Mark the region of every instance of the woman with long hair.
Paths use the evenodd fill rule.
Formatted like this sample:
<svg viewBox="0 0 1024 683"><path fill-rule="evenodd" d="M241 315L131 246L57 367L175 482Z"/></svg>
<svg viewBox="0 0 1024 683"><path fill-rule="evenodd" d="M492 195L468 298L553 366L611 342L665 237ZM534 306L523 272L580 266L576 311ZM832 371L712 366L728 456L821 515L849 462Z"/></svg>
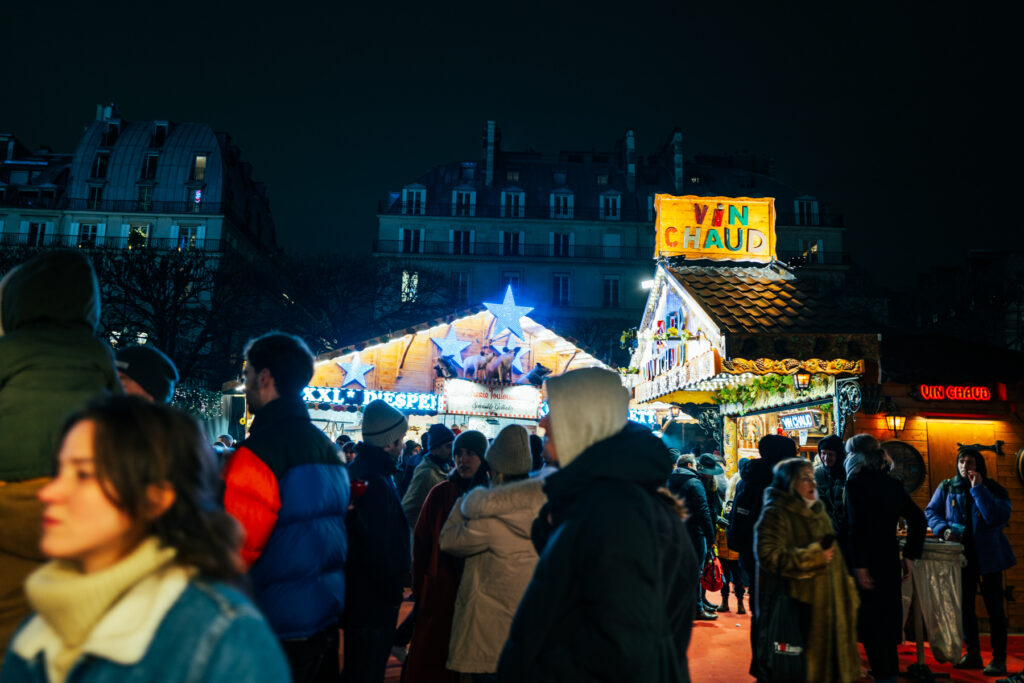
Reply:
<svg viewBox="0 0 1024 683"><path fill-rule="evenodd" d="M0 675L0 681L92 682L127 679L153 681L290 680L289 668L275 637L254 605L233 586L244 569L239 553L240 528L217 503L218 479L215 457L195 421L177 410L131 397L119 397L97 404L71 418L63 432L58 453L59 474L37 494L43 506L41 551L52 560L28 577L24 588L35 613L14 636Z"/></svg>
<svg viewBox="0 0 1024 683"><path fill-rule="evenodd" d="M847 572L841 551L836 543L832 523L822 503L817 497L813 467L810 461L797 457L783 460L774 466L772 484L764 493L764 506L755 530L759 599L771 593L785 593L799 605L805 642L806 680L811 683L851 683L862 676L855 634L858 598L852 579ZM764 629L770 621L766 618L759 622Z"/></svg>

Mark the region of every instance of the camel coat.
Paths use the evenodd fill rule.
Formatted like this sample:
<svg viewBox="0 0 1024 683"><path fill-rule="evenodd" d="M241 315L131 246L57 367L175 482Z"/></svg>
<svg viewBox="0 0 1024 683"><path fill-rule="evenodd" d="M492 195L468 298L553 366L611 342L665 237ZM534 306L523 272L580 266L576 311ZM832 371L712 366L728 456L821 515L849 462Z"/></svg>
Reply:
<svg viewBox="0 0 1024 683"><path fill-rule="evenodd" d="M755 543L761 595L784 589L794 599L809 605L811 615L806 644L807 680L813 683L851 682L861 677L861 667L856 638L857 613L859 600L853 579L849 576L838 543L831 561L827 563L819 540L834 532L830 518L821 501L816 501L809 507L799 496L768 487L764 495L764 506L755 531Z"/></svg>
<svg viewBox="0 0 1024 683"><path fill-rule="evenodd" d="M440 534L440 550L466 558L457 598L449 650L448 669L467 673L492 673L497 671L498 661L508 636L512 620L539 558L530 537L531 526L546 498L539 480L529 479L489 488L475 488L456 503Z"/></svg>

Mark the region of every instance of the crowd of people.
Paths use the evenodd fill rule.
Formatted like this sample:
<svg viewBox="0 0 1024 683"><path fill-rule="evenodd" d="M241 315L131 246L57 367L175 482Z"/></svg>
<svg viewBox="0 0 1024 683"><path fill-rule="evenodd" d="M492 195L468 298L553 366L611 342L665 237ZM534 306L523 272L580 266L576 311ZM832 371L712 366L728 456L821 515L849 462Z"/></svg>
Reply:
<svg viewBox="0 0 1024 683"><path fill-rule="evenodd" d="M1008 493L988 475L981 452L962 448L956 475L939 486L923 512L890 474L891 460L871 435L821 439L816 463L800 456L793 438L772 434L759 440L759 457L741 461L731 477L721 455L672 450L647 427L627 421L629 396L616 373L592 367L546 379L548 412L539 423L544 440L513 424L492 438L434 423L419 441L408 439L408 417L380 399L364 407L361 440L330 440L311 421L300 394L313 375L313 356L301 338L271 331L244 346L244 389L253 420L242 442L223 435L210 445L196 421L169 405L179 376L171 359L150 345L112 349L95 336L101 302L90 263L76 252L50 252L17 267L0 280L0 639L5 652L0 683L15 681L383 681L389 656L399 659L406 683L476 681L690 681L687 653L693 621L713 621L724 612L751 613L751 676L761 681L851 682L863 676L857 642L862 642L875 681L898 680L897 646L903 638L902 585L922 551L928 526L939 539L964 545L962 618L967 648L956 667L1006 675L1006 618L1002 603L1003 573L1015 560L1004 530L1012 511ZM801 639L800 671L783 674L777 630L786 626ZM992 660L982 662L974 597L979 585L992 628ZM413 605L399 624L403 601Z"/></svg>

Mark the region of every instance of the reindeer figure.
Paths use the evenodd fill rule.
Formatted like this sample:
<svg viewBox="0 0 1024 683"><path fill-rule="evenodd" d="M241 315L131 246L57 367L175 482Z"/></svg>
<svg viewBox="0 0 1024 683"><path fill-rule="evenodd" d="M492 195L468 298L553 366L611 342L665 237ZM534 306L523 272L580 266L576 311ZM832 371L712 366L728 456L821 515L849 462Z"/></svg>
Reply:
<svg viewBox="0 0 1024 683"><path fill-rule="evenodd" d="M486 380L488 366L494 357L494 351L489 346L485 346L481 350L480 354L465 358L463 362L464 374L464 378L477 380L482 379Z"/></svg>

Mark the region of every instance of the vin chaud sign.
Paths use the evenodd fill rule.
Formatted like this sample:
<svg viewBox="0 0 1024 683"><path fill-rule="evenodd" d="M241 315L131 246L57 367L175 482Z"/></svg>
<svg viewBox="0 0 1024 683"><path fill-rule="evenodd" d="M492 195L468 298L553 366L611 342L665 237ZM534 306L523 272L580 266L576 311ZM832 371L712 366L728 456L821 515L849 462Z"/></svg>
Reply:
<svg viewBox="0 0 1024 683"><path fill-rule="evenodd" d="M776 254L775 211L773 198L745 198L682 196L659 194L655 196L656 219L657 256L682 256L688 259L702 259L768 263L774 261Z"/></svg>

